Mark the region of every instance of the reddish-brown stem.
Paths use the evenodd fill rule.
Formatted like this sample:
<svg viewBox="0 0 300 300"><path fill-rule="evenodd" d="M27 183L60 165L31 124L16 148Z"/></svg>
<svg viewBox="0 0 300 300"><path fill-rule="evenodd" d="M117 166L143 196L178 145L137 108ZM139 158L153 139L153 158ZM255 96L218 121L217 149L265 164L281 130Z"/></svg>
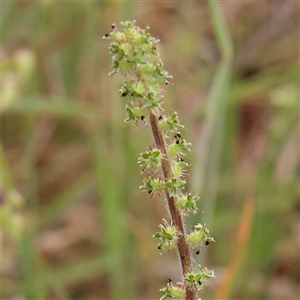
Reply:
<svg viewBox="0 0 300 300"><path fill-rule="evenodd" d="M189 248L186 242L186 237L182 217L179 210L176 207L175 202L175 198L169 194L169 192L165 189L166 198L168 206L169 212L172 222L178 229L180 233L178 241L177 246L181 267L182 275L186 274L187 272L191 270L191 257L190 253ZM165 143L162 132L158 129L158 119L151 111L150 116L150 123L153 136L156 147L164 154L161 162L163 174L166 181L173 177L171 166L169 161L166 149ZM196 300L196 292L186 288L186 300Z"/></svg>

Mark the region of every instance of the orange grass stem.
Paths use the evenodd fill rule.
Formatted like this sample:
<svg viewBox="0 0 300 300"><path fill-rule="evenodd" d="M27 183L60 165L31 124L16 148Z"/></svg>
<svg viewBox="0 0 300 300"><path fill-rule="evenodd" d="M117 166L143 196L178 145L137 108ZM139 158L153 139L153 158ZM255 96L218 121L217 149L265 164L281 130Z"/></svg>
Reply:
<svg viewBox="0 0 300 300"><path fill-rule="evenodd" d="M215 298L216 300L221 299L228 299L230 291L234 282L234 280L242 263L243 263L247 250L247 248L250 237L253 220L254 212L255 205L253 196L248 194L246 197L246 201L244 205L243 214L240 223L239 230L237 234L236 249L232 259L225 272L224 279L219 288L216 294Z"/></svg>

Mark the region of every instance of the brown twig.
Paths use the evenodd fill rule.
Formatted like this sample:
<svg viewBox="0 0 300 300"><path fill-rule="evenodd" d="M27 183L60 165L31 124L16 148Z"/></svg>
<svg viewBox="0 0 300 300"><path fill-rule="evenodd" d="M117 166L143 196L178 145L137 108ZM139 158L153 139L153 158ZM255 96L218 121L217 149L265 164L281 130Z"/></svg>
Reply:
<svg viewBox="0 0 300 300"><path fill-rule="evenodd" d="M178 229L180 233L177 245L177 248L181 265L182 275L186 274L191 268L191 257L189 249L185 237L186 237L182 217L175 204L175 200L173 196L170 196L169 192L165 189L166 198L169 212L172 222ZM173 177L171 166L167 154L165 143L162 132L158 129L158 119L151 111L150 116L150 124L155 144L158 149L163 153L162 164L162 169L164 177L166 181ZM186 300L196 300L196 292L191 290L187 286L186 291Z"/></svg>

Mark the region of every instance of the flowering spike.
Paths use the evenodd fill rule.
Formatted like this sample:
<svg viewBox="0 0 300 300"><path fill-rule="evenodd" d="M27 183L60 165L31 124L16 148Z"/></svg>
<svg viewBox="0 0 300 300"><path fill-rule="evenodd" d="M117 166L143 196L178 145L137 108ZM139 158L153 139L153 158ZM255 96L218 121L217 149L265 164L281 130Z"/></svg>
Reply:
<svg viewBox="0 0 300 300"><path fill-rule="evenodd" d="M137 124L139 120L151 128L155 146L148 151L141 153L138 162L142 169L142 173L148 171L140 188L148 193L151 198L154 192L160 194L164 192L170 215L171 222L163 220L159 227L159 231L152 235L160 240L157 248L160 253L167 252L174 248L178 250L182 274L181 281L173 285L172 281L168 282L166 286L160 290L163 294L161 300L170 298L175 299L196 299L197 292L207 283L207 279L213 277L213 272L200 267L194 272L193 261L191 257L190 249L197 249L204 244L208 245L214 239L208 236L208 230L205 225L197 224L186 236L182 216L191 213L195 214L198 210L196 204L200 197L183 192L186 183L185 179L187 163L183 161L186 153L191 150L191 144L183 139L180 132L184 127L179 121L177 111L167 115L162 107L164 97L162 88L169 84L172 77L164 68L163 63L157 51L157 45L159 40L151 36L149 27L143 29L137 26L135 21L120 22L119 28L114 22L111 27L112 31L102 38L110 42L109 49L112 56L112 70L110 76L120 73L124 78L123 84L119 91L120 95L125 103L127 114L126 122L133 121Z"/></svg>

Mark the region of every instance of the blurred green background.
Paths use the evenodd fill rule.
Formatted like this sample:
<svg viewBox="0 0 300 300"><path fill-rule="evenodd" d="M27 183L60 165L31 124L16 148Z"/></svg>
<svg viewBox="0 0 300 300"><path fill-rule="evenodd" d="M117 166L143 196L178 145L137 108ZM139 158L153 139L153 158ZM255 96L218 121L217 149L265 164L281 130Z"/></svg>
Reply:
<svg viewBox="0 0 300 300"><path fill-rule="evenodd" d="M193 217L186 223L207 222L212 236L218 241L194 258L200 263L214 269L217 277L201 296L205 299L297 299L299 295L299 164L299 7L296 2L286 1L279 2L267 1L246 2L226 1L209 5L206 1L163 1L159 2L135 1L104 2L96 1L2 1L1 88L1 158L2 182L0 195L2 234L1 267L2 299L26 300L41 299L158 299L161 295L159 290L169 279L178 280L177 254L159 255L152 235L162 219L168 217L163 198L149 198L138 190L142 180L137 162L138 155L152 143L150 133L141 123L137 128L132 122L124 126L125 113L123 100L118 93L121 82L119 77L109 78L110 60L107 41L102 40L102 36L110 31L111 23L135 18L139 27L150 26L152 35L161 39L159 48L165 67L174 78L165 93L165 111L177 111L181 121L187 128L183 135L193 146L189 161L188 189L200 194L199 208L205 211ZM223 12L228 31L222 19Z"/></svg>

